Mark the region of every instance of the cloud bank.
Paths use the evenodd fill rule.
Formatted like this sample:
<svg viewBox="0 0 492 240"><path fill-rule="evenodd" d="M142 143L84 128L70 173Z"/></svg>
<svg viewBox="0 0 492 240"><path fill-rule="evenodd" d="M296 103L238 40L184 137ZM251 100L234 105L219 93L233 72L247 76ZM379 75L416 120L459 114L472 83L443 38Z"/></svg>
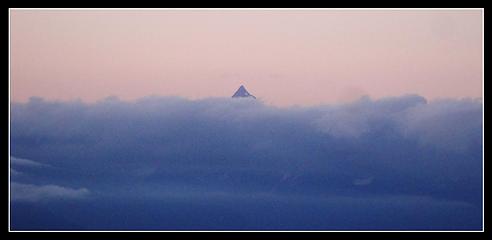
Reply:
<svg viewBox="0 0 492 240"><path fill-rule="evenodd" d="M86 210L65 225L61 224L67 210L58 202L59 211L43 214L50 203L38 204L13 201L13 226L22 229L36 228L143 229L422 229L481 229L482 209L482 103L472 99L427 101L416 94L375 100L365 97L349 104L306 107L276 108L251 99L212 98L193 101L174 97L146 97L130 103L112 97L90 105L82 102L51 102L35 97L25 104L13 103L11 109L11 153L18 164L20 159L36 159L37 163L54 167L45 169L29 168L11 176L20 191L37 193L30 184L66 186L58 190L69 196L79 196L91 193L91 200L71 202ZM100 216L99 220L89 221L87 215L96 211L101 212L110 211L117 214ZM38 222L25 220L26 209L40 213Z"/></svg>

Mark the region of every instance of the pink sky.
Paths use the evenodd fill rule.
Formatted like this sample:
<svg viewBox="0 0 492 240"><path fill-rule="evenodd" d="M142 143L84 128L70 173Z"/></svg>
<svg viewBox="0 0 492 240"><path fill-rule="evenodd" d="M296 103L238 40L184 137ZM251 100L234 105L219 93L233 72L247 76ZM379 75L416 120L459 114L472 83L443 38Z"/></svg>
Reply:
<svg viewBox="0 0 492 240"><path fill-rule="evenodd" d="M102 11L90 10L29 10L15 9L10 11L11 97L13 101L25 101L34 95L53 100L67 100L80 99L91 102L110 96L117 96L127 101L150 95L176 95L194 99L208 97L230 97L242 83L253 94L267 103L281 106L296 105L308 105L349 101L366 94L374 98L415 93L430 99L446 97L482 97L482 10L414 10L410 11L356 10L223 11L133 10Z"/></svg>

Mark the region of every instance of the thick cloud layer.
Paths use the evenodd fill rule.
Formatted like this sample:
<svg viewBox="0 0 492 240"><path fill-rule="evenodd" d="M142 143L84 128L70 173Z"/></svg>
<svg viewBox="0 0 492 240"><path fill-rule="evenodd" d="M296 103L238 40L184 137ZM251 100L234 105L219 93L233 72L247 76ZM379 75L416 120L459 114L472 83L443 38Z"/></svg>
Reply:
<svg viewBox="0 0 492 240"><path fill-rule="evenodd" d="M26 104L14 103L11 110L12 229L328 229L482 229L482 104L474 99L429 101L419 96L411 95L376 100L364 98L350 104L331 106L276 108L251 99L214 98L194 101L171 97L148 97L131 103L109 98L94 104L78 102L50 102L34 97ZM51 198L42 191L70 197ZM27 192L34 194L36 201L25 197Z"/></svg>

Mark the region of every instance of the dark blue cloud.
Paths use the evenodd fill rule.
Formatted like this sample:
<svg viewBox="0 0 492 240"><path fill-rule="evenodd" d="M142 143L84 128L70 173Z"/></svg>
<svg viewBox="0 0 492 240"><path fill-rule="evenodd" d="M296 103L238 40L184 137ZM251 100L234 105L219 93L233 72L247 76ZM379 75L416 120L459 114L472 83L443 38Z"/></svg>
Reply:
<svg viewBox="0 0 492 240"><path fill-rule="evenodd" d="M472 99L428 101L419 96L411 95L376 100L364 98L350 104L309 107L276 108L251 99L212 98L194 101L171 97L147 97L131 103L109 98L91 105L81 102L51 102L35 97L25 104L13 103L11 107L11 154L15 159L12 165L12 229L327 229L482 229L482 103Z"/></svg>

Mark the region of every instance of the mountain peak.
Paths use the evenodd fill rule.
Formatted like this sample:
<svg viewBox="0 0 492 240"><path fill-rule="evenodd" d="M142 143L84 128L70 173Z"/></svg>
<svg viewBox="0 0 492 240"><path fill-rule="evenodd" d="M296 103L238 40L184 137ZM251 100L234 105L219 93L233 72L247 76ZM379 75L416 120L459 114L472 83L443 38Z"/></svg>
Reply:
<svg viewBox="0 0 492 240"><path fill-rule="evenodd" d="M256 97L250 94L242 84L237 91L236 91L232 97L232 98L247 97L251 97L255 99L256 99Z"/></svg>

